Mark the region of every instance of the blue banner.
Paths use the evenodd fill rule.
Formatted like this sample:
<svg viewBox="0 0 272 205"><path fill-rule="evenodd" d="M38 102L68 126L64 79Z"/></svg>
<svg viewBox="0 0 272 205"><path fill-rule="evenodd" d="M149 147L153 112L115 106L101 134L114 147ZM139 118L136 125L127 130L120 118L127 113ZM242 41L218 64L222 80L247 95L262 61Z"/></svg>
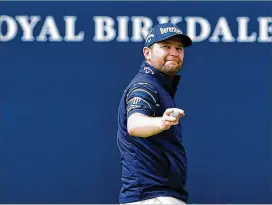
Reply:
<svg viewBox="0 0 272 205"><path fill-rule="evenodd" d="M183 137L188 159L188 179L189 203L272 203L271 180L271 82L272 2L196 2L177 1L121 2L18 2L0 2L0 142L0 203L117 203L120 187L120 158L116 142L117 120L117 110L120 98L126 86L137 72L144 58L142 52L145 36L152 25L162 22L171 22L177 24L193 41L193 46L185 50L185 62L180 74L183 76L176 95L177 106L185 111L186 117L181 120Z"/></svg>

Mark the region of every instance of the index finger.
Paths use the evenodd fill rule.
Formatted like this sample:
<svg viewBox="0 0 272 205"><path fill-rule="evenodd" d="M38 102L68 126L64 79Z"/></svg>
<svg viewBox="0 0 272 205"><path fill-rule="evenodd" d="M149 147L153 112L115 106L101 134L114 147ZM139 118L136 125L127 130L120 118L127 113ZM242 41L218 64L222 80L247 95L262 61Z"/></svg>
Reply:
<svg viewBox="0 0 272 205"><path fill-rule="evenodd" d="M166 109L164 113L168 115L169 115L173 112L174 108L169 108L167 109Z"/></svg>
<svg viewBox="0 0 272 205"><path fill-rule="evenodd" d="M176 109L179 113L180 118L181 117L185 116L184 110L176 108Z"/></svg>

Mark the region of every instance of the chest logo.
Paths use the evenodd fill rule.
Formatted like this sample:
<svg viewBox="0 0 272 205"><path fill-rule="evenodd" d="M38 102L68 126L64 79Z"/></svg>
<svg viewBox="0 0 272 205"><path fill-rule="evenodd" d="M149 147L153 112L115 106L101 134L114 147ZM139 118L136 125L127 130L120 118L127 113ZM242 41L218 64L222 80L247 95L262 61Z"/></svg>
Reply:
<svg viewBox="0 0 272 205"><path fill-rule="evenodd" d="M153 76L154 74L154 72L152 71L153 70L148 67L144 67L144 69L146 73L146 74L150 74L150 72Z"/></svg>

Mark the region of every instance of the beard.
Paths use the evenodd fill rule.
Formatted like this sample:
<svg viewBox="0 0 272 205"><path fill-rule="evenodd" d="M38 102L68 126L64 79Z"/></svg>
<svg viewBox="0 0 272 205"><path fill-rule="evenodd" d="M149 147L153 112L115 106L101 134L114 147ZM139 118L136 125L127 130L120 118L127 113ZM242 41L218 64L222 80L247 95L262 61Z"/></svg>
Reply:
<svg viewBox="0 0 272 205"><path fill-rule="evenodd" d="M179 71L181 69L182 63L182 61L180 65L165 65L161 67L161 72L162 72L167 75L172 76L176 75Z"/></svg>

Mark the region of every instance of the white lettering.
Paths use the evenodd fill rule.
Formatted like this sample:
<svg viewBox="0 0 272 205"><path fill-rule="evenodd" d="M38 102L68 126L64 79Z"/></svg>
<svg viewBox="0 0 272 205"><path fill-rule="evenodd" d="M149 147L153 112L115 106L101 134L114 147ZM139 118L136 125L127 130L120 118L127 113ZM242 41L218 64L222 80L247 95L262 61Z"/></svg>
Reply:
<svg viewBox="0 0 272 205"><path fill-rule="evenodd" d="M4 16L0 16L0 41L6 42L11 40L16 36L18 28L16 22L13 18L9 16L3 15ZM3 23L6 23L7 26L7 30L5 35L1 32L3 32L2 29Z"/></svg>
<svg viewBox="0 0 272 205"><path fill-rule="evenodd" d="M259 26L259 35L258 42L272 42L272 17L260 17L258 18ZM269 35L270 33L270 37Z"/></svg>
<svg viewBox="0 0 272 205"><path fill-rule="evenodd" d="M148 32L152 26L153 24L151 19L147 17L141 16L137 17L131 17L133 28L133 32L132 30L133 35L132 36L131 41L135 42L139 42L143 41L148 34Z"/></svg>
<svg viewBox="0 0 272 205"><path fill-rule="evenodd" d="M84 40L84 35L85 35L83 31L80 31L76 36L75 31L75 23L77 19L77 17L75 16L64 16L65 24L65 35L64 40L67 41L72 41L79 42Z"/></svg>
<svg viewBox="0 0 272 205"><path fill-rule="evenodd" d="M174 32L178 34L182 34L182 31L174 27L167 27L165 28L160 28L161 35L162 34L164 34L170 32Z"/></svg>
<svg viewBox="0 0 272 205"><path fill-rule="evenodd" d="M220 17L216 25L213 35L208 39L212 42L219 42L219 36L223 35L222 42L233 42L235 41L234 37L233 37L227 21L225 17Z"/></svg>
<svg viewBox="0 0 272 205"><path fill-rule="evenodd" d="M204 40L208 38L209 34L210 34L211 28L209 21L201 17L187 17L185 19L187 23L187 35L195 42L199 42ZM198 36L196 33L196 26L197 22L200 26L200 33Z"/></svg>
<svg viewBox="0 0 272 205"><path fill-rule="evenodd" d="M159 16L158 15L157 20L160 24L164 23L168 23L170 22L175 25L181 22L182 21L182 17L178 16L170 16L172 17L164 16Z"/></svg>
<svg viewBox="0 0 272 205"><path fill-rule="evenodd" d="M168 23L170 20L171 19L167 16L159 16L158 15L157 20L159 23L159 24Z"/></svg>
<svg viewBox="0 0 272 205"><path fill-rule="evenodd" d="M38 22L40 21L40 17L38 16L29 16L31 17L25 16L15 16L16 20L17 20L21 27L23 32L22 41L34 41L35 39L33 35L33 30L37 23ZM30 22L29 20L30 18Z"/></svg>
<svg viewBox="0 0 272 205"><path fill-rule="evenodd" d="M255 42L256 40L257 35L256 32L253 32L249 37L248 34L248 23L250 19L247 17L239 17L237 18L238 24L238 36L237 41L240 42Z"/></svg>
<svg viewBox="0 0 272 205"><path fill-rule="evenodd" d="M122 42L127 42L129 41L128 32L128 25L129 17L127 16L119 16L117 17L118 25L118 34L117 41Z"/></svg>
<svg viewBox="0 0 272 205"><path fill-rule="evenodd" d="M94 16L93 19L95 23L95 35L93 39L95 41L101 41L99 42L106 41L110 41L114 39L116 35L116 30L115 32L114 26L115 22L114 22L113 18L106 16Z"/></svg>
<svg viewBox="0 0 272 205"><path fill-rule="evenodd" d="M61 37L58 29L55 22L54 18L51 16L47 16L49 17L46 17L45 21L39 35L36 39L38 40L36 41L47 41L47 35L49 35L49 41L62 41L62 37Z"/></svg>
<svg viewBox="0 0 272 205"><path fill-rule="evenodd" d="M209 41L212 42L245 42L250 43L254 42L267 43L272 43L272 17L268 16L266 17L262 16L255 19L245 16L240 16L236 17L236 24L231 22L230 26L227 19L223 16L217 19L216 25L212 29L212 26L208 19L200 16L187 16L183 22L183 17L179 16L158 16L156 24L159 23L166 23L170 22L176 26L179 22L181 27L186 26L187 35L190 36L193 42ZM65 24L64 28L61 32L63 36L60 35L60 31L58 28L59 22L55 22L54 16L47 16L43 21L40 16L21 16L19 15L14 17L6 15L0 15L0 42L4 42L11 41L19 35L20 40L32 42L36 40L37 42L52 41L79 42L84 41L85 33L84 31L78 31L76 25L78 18L75 16L64 16L63 19ZM115 18L108 16L93 16L94 26L94 33L93 40L97 42L108 42L114 40L118 42L142 42L146 37L151 27L153 26L153 22L151 18L144 16L116 16ZM160 29L161 34L165 34L169 32L174 32L178 34L184 33L181 30L171 26L163 28ZM233 36L232 30L237 32L236 36ZM149 36L148 41L155 36ZM259 28L254 30L257 26Z"/></svg>
<svg viewBox="0 0 272 205"><path fill-rule="evenodd" d="M182 17L178 16L172 16L170 22L175 25L181 22L182 22Z"/></svg>

